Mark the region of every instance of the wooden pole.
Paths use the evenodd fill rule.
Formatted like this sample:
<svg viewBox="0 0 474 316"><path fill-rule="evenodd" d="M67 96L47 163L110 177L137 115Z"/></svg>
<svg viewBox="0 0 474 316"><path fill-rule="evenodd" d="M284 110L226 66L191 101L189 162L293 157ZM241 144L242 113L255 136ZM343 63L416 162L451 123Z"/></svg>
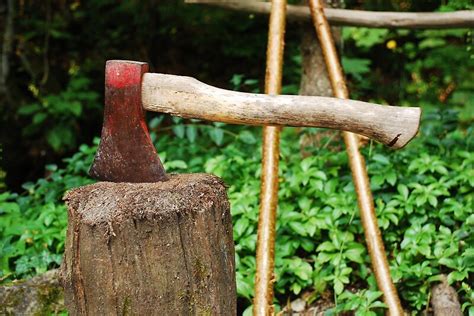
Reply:
<svg viewBox="0 0 474 316"><path fill-rule="evenodd" d="M69 217L64 260L61 268L62 280L65 290L65 302L70 315L236 315L236 291L234 261L234 247L229 203L227 199L225 186L219 178L205 174L170 175L168 181L152 183L124 183L102 182L74 189L65 196Z"/></svg>
<svg viewBox="0 0 474 316"><path fill-rule="evenodd" d="M276 213L278 193L278 179L279 149L280 127L268 126L263 128L262 167L260 203L257 244L256 261L255 293L253 314L259 316L273 315L274 256L275 240ZM272 95L280 94L281 89L283 58L286 9L286 0L273 0L271 4L271 11L269 24L265 86L265 93Z"/></svg>
<svg viewBox="0 0 474 316"><path fill-rule="evenodd" d="M470 28L474 27L474 10L463 10L451 12L389 12L341 9L325 8L324 11L328 21L332 26L355 26L373 28L395 28L418 29ZM224 8L232 10L260 14L270 14L271 3L260 1L220 1L198 0L187 0L186 3L197 3ZM287 5L287 19L290 21L311 21L311 17L310 12L307 6L297 5Z"/></svg>
<svg viewBox="0 0 474 316"><path fill-rule="evenodd" d="M359 207L369 253L371 258L378 286L382 291L384 295L384 301L388 306L390 315L394 316L403 315L403 310L395 287L391 279L389 267L377 220L375 213L374 204L364 158L359 151L359 143L357 135L349 132L343 132L343 136L349 158L350 167L352 172L354 183L358 198L358 203ZM347 99L349 94L334 42L331 34L329 25L325 17L324 12L323 5L321 0L309 0L314 25L322 48L333 90L335 96L339 98Z"/></svg>

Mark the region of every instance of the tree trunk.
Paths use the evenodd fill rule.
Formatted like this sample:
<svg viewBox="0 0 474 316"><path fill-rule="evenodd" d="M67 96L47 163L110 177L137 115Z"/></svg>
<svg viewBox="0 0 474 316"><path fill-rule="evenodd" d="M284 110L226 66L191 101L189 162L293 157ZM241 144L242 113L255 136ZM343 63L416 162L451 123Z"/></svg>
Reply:
<svg viewBox="0 0 474 316"><path fill-rule="evenodd" d="M301 74L300 88L299 95L332 97L333 95L331 85L328 76L327 70L319 43L313 28L305 25L302 26L303 32L301 46L302 65Z"/></svg>
<svg viewBox="0 0 474 316"><path fill-rule="evenodd" d="M302 36L300 49L302 59L299 95L332 97L333 93L329 79L327 69L319 42L313 27L305 24L301 24ZM303 133L300 139L300 152L303 157L311 156L312 149L322 147L326 138L340 140L340 132L328 129L314 133ZM334 26L333 31L335 38L338 38L338 32ZM303 2L307 5L306 1Z"/></svg>
<svg viewBox="0 0 474 316"><path fill-rule="evenodd" d="M65 304L72 315L236 315L236 295L233 234L228 202L224 183L217 177L205 174L187 174L183 175L171 175L169 181L153 183L121 183L101 182L72 190L65 197L69 212L69 222L64 260L62 268L62 281L65 288Z"/></svg>

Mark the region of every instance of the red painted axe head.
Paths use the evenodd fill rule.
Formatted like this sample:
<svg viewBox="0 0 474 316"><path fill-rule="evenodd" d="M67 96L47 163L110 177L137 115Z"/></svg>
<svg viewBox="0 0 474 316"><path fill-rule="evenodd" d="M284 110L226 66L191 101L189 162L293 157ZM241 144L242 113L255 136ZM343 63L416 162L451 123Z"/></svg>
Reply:
<svg viewBox="0 0 474 316"><path fill-rule="evenodd" d="M88 174L99 180L115 182L156 182L166 180L166 173L151 141L145 119L144 111L142 107L141 90L142 75L148 71L148 65L145 63L129 61L113 60L106 62L105 81L105 100L104 119L100 143L93 163Z"/></svg>

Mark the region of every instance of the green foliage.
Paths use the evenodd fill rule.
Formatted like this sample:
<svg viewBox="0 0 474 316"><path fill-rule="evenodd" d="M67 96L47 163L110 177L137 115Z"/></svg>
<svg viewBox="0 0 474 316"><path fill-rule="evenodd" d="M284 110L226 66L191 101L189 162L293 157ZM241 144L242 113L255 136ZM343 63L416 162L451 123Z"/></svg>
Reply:
<svg viewBox="0 0 474 316"><path fill-rule="evenodd" d="M53 267L57 267L61 260L64 249L64 241L67 222L67 211L62 199L63 194L69 189L92 182L86 173L91 163L96 148L82 145L80 151L65 161L67 165L64 169L59 169L54 165L47 166L49 176L34 183L24 183L25 192L21 195L14 193L6 192L0 195L0 280L9 280L13 278L23 278L44 272Z"/></svg>
<svg viewBox="0 0 474 316"><path fill-rule="evenodd" d="M419 137L404 150L394 151L375 145L365 149L379 220L390 261L393 277L406 304L413 310L423 310L428 302L430 286L439 279L440 274L448 274L448 281L459 289L465 311L474 309L472 304L473 240L474 176L473 129L463 130L452 124L457 118L456 112L439 110L427 114ZM329 138L324 140L325 146L301 148L301 135L293 128L284 129L281 143L280 185L276 251L276 291L279 296L297 295L305 289L313 289L315 298L328 290L334 293L337 305L333 311L356 310L359 315L372 315L383 312L383 305L380 300L366 249L354 191L345 153L334 149L339 143ZM237 282L239 296L250 300L253 294L259 183L260 173L260 129L210 124L197 121L176 121L170 134L152 135L168 172L210 172L222 177L229 186L228 192L231 203L236 247ZM80 152L67 161L65 170L49 166L50 176L33 184L25 184L26 193L22 196L4 192L0 204L0 233L3 278L24 277L57 265L63 250L64 231L66 223L66 211L60 199L66 189L91 182L85 175L96 147L81 146ZM151 120L152 129L160 128L160 118ZM318 134L319 129L308 129L305 133ZM216 129L222 130L222 136L216 137ZM301 152L312 154L303 158Z"/></svg>
<svg viewBox="0 0 474 316"><path fill-rule="evenodd" d="M413 309L421 310L427 305L430 286L441 273L446 273L450 282L461 286L464 297L471 295L469 275L473 267L465 263L472 258L472 214L473 204L472 145L469 140L473 133L472 129L465 131L455 128L456 113L452 111L436 111L427 115L421 137L404 150L395 152L377 146L367 155L379 220L389 252L393 253L392 270L403 296ZM331 146L314 149L318 154L302 159L299 153L299 136L293 129L285 129L282 139L281 172L276 252L276 291L283 295L298 294L304 289L313 288L318 294L328 290L334 291L339 302L337 310L357 309L364 316L382 307L380 301L360 293L352 294L344 289L351 284L360 284L375 293L376 287L372 273L368 270L369 260L364 246L363 233L357 211L354 189L351 183L345 152L332 152ZM234 223L234 238L236 242L237 282L239 295L250 299L253 294L257 214L260 167L260 157L253 152L260 142L258 133L234 127L225 137L223 147L206 148L205 152L195 152L192 145L166 137L160 139L157 148L180 148L165 151L167 165L172 166L183 157L194 157L182 165L192 172L204 170L221 176L228 183ZM464 258L452 263L441 259L454 257ZM197 142L207 143L206 138L200 138ZM465 300L465 309L473 304ZM250 142L243 141L251 134Z"/></svg>
<svg viewBox="0 0 474 316"><path fill-rule="evenodd" d="M90 80L83 76L73 75L66 89L58 94L53 94L44 96L38 95L39 91L34 85L30 85L30 89L37 98L37 102L25 105L19 107L18 114L31 120L30 123L23 128L23 136L30 138L37 137L44 138L52 149L57 152L64 151L76 147L76 139L78 132L77 124L80 117L89 111L93 110L97 110L101 108L98 102L99 97L98 93L90 89Z"/></svg>
<svg viewBox="0 0 474 316"><path fill-rule="evenodd" d="M463 10L467 10L474 9L474 4L469 0L449 0L440 7L440 11L444 11Z"/></svg>
<svg viewBox="0 0 474 316"><path fill-rule="evenodd" d="M363 48L361 49L367 50L373 47L374 45L384 43L389 31L388 29L382 29L359 27L344 27L342 36L345 40L350 39L354 40L356 47Z"/></svg>
<svg viewBox="0 0 474 316"><path fill-rule="evenodd" d="M376 311L379 311L380 315L386 305L380 301L383 292L367 290L362 290L356 293L353 293L349 291L346 291L339 296L345 303L337 305L328 315L336 315L341 312L348 311L355 311L354 316L374 316L378 315Z"/></svg>
<svg viewBox="0 0 474 316"><path fill-rule="evenodd" d="M360 81L362 80L362 76L367 73L370 72L370 67L371 61L368 59L354 58L342 57L342 66L345 71L346 75L348 75L352 76L355 80Z"/></svg>
<svg viewBox="0 0 474 316"><path fill-rule="evenodd" d="M474 63L472 31L468 29L428 30L392 30L346 27L342 31L344 42L344 55L342 60L345 71L352 80L352 84L356 87L354 93L356 97L375 100L386 100L390 103L395 103L401 102L407 105L421 105L425 107L433 106L437 107L441 104L460 110L461 122L471 123L474 116ZM399 88L393 90L393 84Z"/></svg>

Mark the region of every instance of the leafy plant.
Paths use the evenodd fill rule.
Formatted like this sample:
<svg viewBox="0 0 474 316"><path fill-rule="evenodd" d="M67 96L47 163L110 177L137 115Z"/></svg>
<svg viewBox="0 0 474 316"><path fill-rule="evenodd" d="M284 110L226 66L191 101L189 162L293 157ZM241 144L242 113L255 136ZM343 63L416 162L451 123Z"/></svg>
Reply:
<svg viewBox="0 0 474 316"><path fill-rule="evenodd" d="M337 305L332 311L327 314L332 315L345 311L356 311L354 315L357 316L375 316L379 314L375 311L381 312L387 306L380 301L383 292L367 290L362 290L356 293L353 293L349 291L346 291L339 296L345 303Z"/></svg>
<svg viewBox="0 0 474 316"><path fill-rule="evenodd" d="M27 125L23 128L23 134L27 137L44 137L51 148L57 152L73 148L76 146L76 136L78 131L77 124L79 118L83 115L83 111L97 110L101 108L98 103L99 95L98 93L90 89L90 80L83 76L73 75L66 89L58 94L54 94L43 96L39 95L39 91L34 85L30 85L30 89L37 98L37 102L21 106L18 110L18 114L31 119L31 123Z"/></svg>
<svg viewBox="0 0 474 316"><path fill-rule="evenodd" d="M64 247L64 241L67 222L67 211L62 199L63 193L72 188L93 182L86 174L92 160L95 148L82 145L80 151L65 161L68 165L63 169L59 169L54 165L47 166L49 176L34 183L24 183L25 192L21 194L6 192L0 195L0 280L8 280L19 277L23 278L44 272L53 267L57 267L61 260Z"/></svg>
<svg viewBox="0 0 474 316"><path fill-rule="evenodd" d="M378 216L388 253L394 279L405 302L414 310L423 310L427 304L431 284L439 279L439 274L447 274L449 282L459 288L465 310L473 309L471 295L473 249L472 228L474 224L473 209L473 145L469 140L474 132L472 128L465 130L450 126L455 112L439 110L426 117L441 116L443 120L423 124L420 137L402 151L392 151L378 145L364 149L372 181ZM316 296L328 291L333 292L337 303L334 312L356 309L360 315L371 315L384 309L378 295L365 244L345 152L333 151L338 142L334 138L323 148L301 148L299 140L302 136L297 130L289 128L283 130L280 172L280 182L276 253L276 286L277 298L300 294L303 290L312 289ZM256 128L204 125L200 122L184 123L178 120L174 127L183 124L185 129L194 124L199 137L176 137L175 133L166 134L166 125L153 125L154 129L165 126L159 138L152 132L160 155L168 171L213 173L223 178L229 186L228 192L231 203L236 247L237 284L239 296L249 300L253 295L258 198L260 170L260 130ZM66 161L66 169L48 168L50 175L34 184L25 184L26 192L22 195L3 193L0 203L0 234L3 278L25 277L58 265L63 248L66 211L60 199L66 189L92 182L85 176L95 148L82 145L78 153ZM218 127L224 131L221 142L216 142L208 131ZM307 129L310 134L318 133L318 129ZM300 152L310 156L302 158Z"/></svg>

